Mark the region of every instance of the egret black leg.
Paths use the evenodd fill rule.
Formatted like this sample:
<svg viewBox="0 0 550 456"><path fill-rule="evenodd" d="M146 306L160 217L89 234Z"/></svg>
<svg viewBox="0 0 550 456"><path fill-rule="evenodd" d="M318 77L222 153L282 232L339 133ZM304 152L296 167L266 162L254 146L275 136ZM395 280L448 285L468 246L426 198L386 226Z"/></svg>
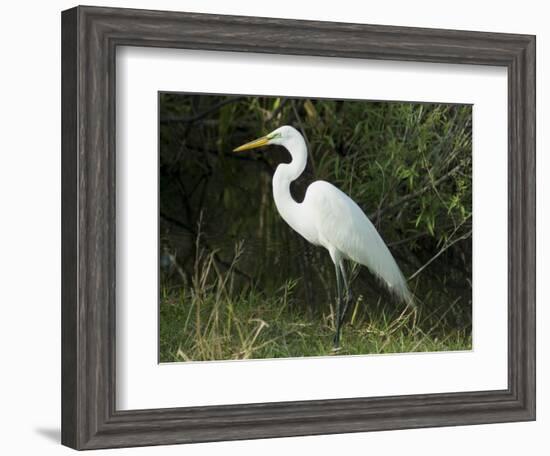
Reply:
<svg viewBox="0 0 550 456"><path fill-rule="evenodd" d="M347 278L343 261L341 261L339 265L342 277L345 290L345 303L342 311L340 317L341 320L340 324L342 324L349 306L350 302L353 300L351 290Z"/></svg>
<svg viewBox="0 0 550 456"><path fill-rule="evenodd" d="M335 263L335 267L337 287L337 291L336 314L336 332L334 337L333 344L335 349L339 348L340 339L341 323L342 298L341 289L340 268L338 263Z"/></svg>

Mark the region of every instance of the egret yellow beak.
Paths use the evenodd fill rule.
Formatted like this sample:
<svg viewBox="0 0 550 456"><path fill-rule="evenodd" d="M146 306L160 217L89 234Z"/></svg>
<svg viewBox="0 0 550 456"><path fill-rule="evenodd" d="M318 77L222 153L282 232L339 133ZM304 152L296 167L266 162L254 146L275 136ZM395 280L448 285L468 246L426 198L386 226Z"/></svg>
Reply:
<svg viewBox="0 0 550 456"><path fill-rule="evenodd" d="M238 152L252 149L264 146L268 144L269 140L270 139L266 136L260 138L253 141L249 142L234 149L233 152Z"/></svg>

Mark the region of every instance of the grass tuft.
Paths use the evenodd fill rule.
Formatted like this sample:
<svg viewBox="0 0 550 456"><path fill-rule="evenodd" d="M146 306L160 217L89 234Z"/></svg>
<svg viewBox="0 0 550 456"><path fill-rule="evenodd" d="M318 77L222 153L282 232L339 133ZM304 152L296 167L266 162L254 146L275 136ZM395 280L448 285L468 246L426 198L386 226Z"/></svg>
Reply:
<svg viewBox="0 0 550 456"><path fill-rule="evenodd" d="M369 313L369 306L360 295L350 306L342 332L341 350L333 352L334 318L332 302L318 303L317 312L304 312L296 302L294 296L297 280L289 280L281 287L268 295L251 287L236 287L235 268L242 254L242 243L236 246L233 262L225 271L219 270L214 259L215 252L208 254L198 248L192 282L189 286L175 290L163 286L160 307L160 362L278 358L318 356L468 350L472 348L470 331L451 329L442 325L443 318L434 319L432 315L422 316L420 311L399 308L394 303L376 303L376 312Z"/></svg>

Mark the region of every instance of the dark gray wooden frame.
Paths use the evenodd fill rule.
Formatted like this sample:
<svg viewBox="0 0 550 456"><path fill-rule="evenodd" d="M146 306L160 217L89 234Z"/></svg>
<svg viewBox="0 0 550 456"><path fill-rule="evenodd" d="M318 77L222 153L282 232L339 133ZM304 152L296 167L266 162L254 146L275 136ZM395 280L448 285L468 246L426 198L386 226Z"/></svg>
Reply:
<svg viewBox="0 0 550 456"><path fill-rule="evenodd" d="M84 449L245 439L533 420L535 416L535 36L381 26L90 7L78 7L62 12L62 443L77 449ZM508 365L508 386L507 390L237 405L118 411L115 402L115 49L122 45L341 57L502 66L508 68L509 164Z"/></svg>

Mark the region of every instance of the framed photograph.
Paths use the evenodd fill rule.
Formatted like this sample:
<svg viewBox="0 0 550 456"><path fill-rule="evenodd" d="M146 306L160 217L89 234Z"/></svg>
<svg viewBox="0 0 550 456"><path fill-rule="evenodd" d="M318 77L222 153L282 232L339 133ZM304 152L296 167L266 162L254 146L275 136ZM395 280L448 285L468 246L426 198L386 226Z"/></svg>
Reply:
<svg viewBox="0 0 550 456"><path fill-rule="evenodd" d="M76 450L535 420L535 36L92 7L78 7L62 12L62 443Z"/></svg>

